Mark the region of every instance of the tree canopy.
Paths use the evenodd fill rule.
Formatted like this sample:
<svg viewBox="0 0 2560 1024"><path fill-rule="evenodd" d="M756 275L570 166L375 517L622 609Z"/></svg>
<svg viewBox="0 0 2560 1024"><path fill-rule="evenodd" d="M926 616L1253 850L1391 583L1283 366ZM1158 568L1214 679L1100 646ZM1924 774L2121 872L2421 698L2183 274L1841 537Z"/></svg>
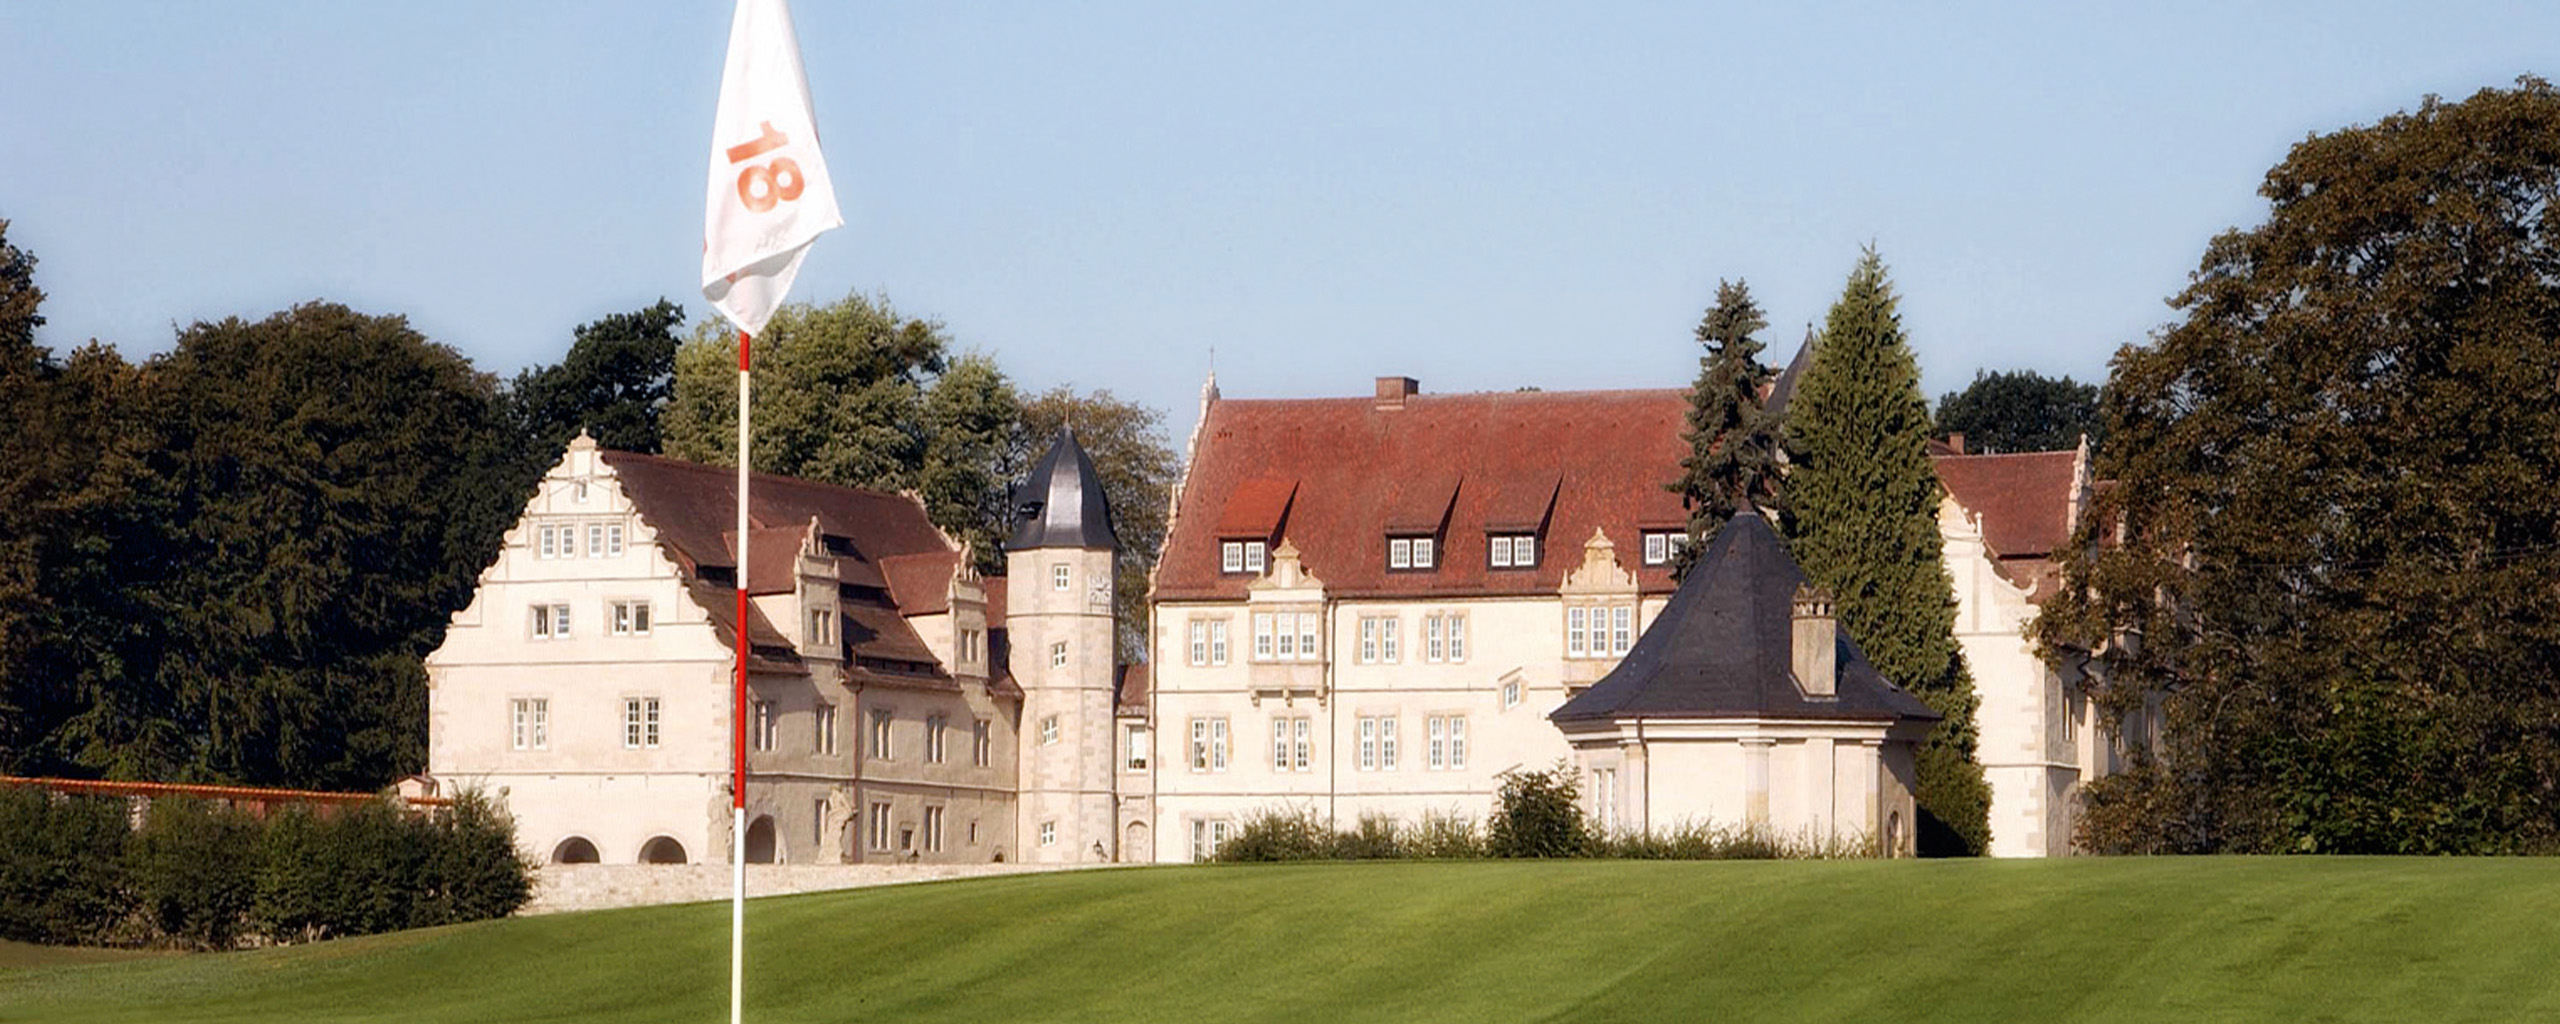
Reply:
<svg viewBox="0 0 2560 1024"><path fill-rule="evenodd" d="M521 371L506 394L516 426L534 460L544 465L583 429L605 448L651 454L661 451L660 414L673 395L675 358L685 314L682 307L663 299L632 312L614 314L575 328L572 344L561 363Z"/></svg>
<svg viewBox="0 0 2560 1024"><path fill-rule="evenodd" d="M2175 306L2183 317L2151 340L2119 351L2105 406L2109 437L2097 469L2118 484L2102 493L2037 634L2056 653L2092 652L2097 694L2119 715L2154 706L2165 720L2158 756L2136 741L2137 769L2089 787L2083 839L2102 850L2476 852L2548 849L2560 836L2560 718L2560 589L2560 403L2552 400L2560 372L2560 244L2551 215L2560 192L2560 90L2533 78L2305 140L2265 177L2266 221L2215 237Z"/></svg>
<svg viewBox="0 0 2560 1024"><path fill-rule="evenodd" d="M1936 429L1942 434L1964 434L1967 452L2004 453L2068 450L2076 448L2085 436L2093 446L2103 439L2103 423L2099 413L2100 387L2074 381L2071 377L2049 378L2030 371L1977 372L1974 381L1963 390L1942 396L1936 412Z"/></svg>
<svg viewBox="0 0 2560 1024"><path fill-rule="evenodd" d="M1758 361L1764 345L1753 336L1768 324L1744 281L1719 282L1716 299L1694 332L1705 352L1690 398L1685 439L1691 451L1682 460L1683 476L1668 488L1681 495L1688 514L1689 542L1674 559L1674 576L1684 576L1697 554L1735 512L1748 507L1774 507L1778 500L1779 464L1779 424L1762 405L1762 393L1776 373Z"/></svg>
<svg viewBox="0 0 2560 1024"><path fill-rule="evenodd" d="M1937 523L1940 489L1926 453L1930 424L1917 365L1898 317L1898 302L1878 253L1866 250L1826 319L1811 362L1790 400L1784 434L1791 468L1785 485L1792 515L1791 552L1811 580L1834 593L1841 625L1886 679L1911 691L1944 716L1919 751L1918 801L1924 817L1919 835L1926 853L1979 853L1987 846L1987 789L1975 758L1974 692L1953 633L1955 611Z"/></svg>

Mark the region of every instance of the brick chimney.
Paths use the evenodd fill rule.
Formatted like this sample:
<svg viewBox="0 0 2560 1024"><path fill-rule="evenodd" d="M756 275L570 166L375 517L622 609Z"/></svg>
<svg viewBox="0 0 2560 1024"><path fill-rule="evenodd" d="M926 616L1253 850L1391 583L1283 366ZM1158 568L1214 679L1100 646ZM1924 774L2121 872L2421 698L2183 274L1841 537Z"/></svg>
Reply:
<svg viewBox="0 0 2560 1024"><path fill-rule="evenodd" d="M1827 591L1805 584L1796 589L1792 602L1792 675L1805 695L1818 700L1836 698L1837 662L1837 631L1833 598Z"/></svg>
<svg viewBox="0 0 2560 1024"><path fill-rule="evenodd" d="M1955 455L1966 455L1966 437L1965 432L1949 432L1947 442L1949 447Z"/></svg>
<svg viewBox="0 0 2560 1024"><path fill-rule="evenodd" d="M1419 393L1419 384L1414 378L1400 376L1381 376L1376 379L1376 407L1382 409L1401 409L1408 398Z"/></svg>

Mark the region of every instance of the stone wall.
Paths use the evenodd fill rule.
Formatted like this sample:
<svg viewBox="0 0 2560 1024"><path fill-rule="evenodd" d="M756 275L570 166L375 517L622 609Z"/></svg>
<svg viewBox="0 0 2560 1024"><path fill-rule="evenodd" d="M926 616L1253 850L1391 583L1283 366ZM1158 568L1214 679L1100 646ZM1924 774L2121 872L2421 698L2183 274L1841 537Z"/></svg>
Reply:
<svg viewBox="0 0 2560 1024"><path fill-rule="evenodd" d="M534 899L518 913L526 915L728 899L731 891L731 866L724 864L652 865L609 864L544 865L535 872ZM747 893L753 897L1012 874L1113 867L1118 865L1048 865L1004 863L957 865L906 864L902 865L750 865L747 869Z"/></svg>

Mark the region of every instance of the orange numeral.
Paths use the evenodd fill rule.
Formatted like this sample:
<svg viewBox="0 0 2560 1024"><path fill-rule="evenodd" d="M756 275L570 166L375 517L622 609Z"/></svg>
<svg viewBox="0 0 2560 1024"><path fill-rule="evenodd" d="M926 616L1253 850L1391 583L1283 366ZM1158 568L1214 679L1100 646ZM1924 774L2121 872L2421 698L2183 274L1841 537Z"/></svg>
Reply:
<svg viewBox="0 0 2560 1024"><path fill-rule="evenodd" d="M760 213L771 209L780 202L796 200L804 191L805 180L795 161L783 156L760 166L752 165L742 170L737 180L737 193L749 211ZM760 123L761 135L724 151L732 164L740 163L783 146L789 142L787 134L777 131L768 121Z"/></svg>
<svg viewBox="0 0 2560 1024"><path fill-rule="evenodd" d="M788 136L773 128L770 121L760 122L761 134L756 138L744 143L727 148L725 152L730 163L737 164L787 144Z"/></svg>

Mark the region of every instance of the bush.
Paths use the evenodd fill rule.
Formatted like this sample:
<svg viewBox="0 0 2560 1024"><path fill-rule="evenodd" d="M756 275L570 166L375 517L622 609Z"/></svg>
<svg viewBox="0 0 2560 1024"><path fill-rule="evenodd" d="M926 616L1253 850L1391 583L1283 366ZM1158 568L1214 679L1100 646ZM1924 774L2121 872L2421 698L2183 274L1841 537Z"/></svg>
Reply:
<svg viewBox="0 0 2560 1024"><path fill-rule="evenodd" d="M103 942L109 927L125 913L124 848L129 830L126 806L123 800L55 795L36 788L0 788L0 938L50 944Z"/></svg>
<svg viewBox="0 0 2560 1024"><path fill-rule="evenodd" d="M257 822L232 808L191 798L168 797L152 799L142 827L129 840L126 859L136 906L144 922L164 941L204 949L225 949L237 945L255 896L254 868L258 850Z"/></svg>
<svg viewBox="0 0 2560 1024"><path fill-rule="evenodd" d="M1267 809L1251 815L1219 850L1216 860L1233 863L1303 861L1326 859L1331 856L1332 834L1328 826L1318 820L1311 809Z"/></svg>
<svg viewBox="0 0 2560 1024"><path fill-rule="evenodd" d="M1508 771L1502 774L1496 809L1487 831L1486 851L1489 856L1508 858L1560 858L1587 855L1591 838L1580 811L1578 779L1561 761L1545 772Z"/></svg>
<svg viewBox="0 0 2560 1024"><path fill-rule="evenodd" d="M461 792L447 812L434 819L433 826L438 836L433 857L429 858L427 895L436 923L478 920L509 916L532 897L531 866L516 845L513 818L480 791Z"/></svg>
<svg viewBox="0 0 2560 1024"><path fill-rule="evenodd" d="M1355 830L1331 833L1326 856L1336 860L1366 860L1399 859L1409 856L1400 829L1391 817L1375 812L1361 815Z"/></svg>
<svg viewBox="0 0 2560 1024"><path fill-rule="evenodd" d="M1405 838L1405 846L1410 856L1422 859L1477 859L1487 856L1485 844L1473 820L1460 816L1426 812Z"/></svg>

